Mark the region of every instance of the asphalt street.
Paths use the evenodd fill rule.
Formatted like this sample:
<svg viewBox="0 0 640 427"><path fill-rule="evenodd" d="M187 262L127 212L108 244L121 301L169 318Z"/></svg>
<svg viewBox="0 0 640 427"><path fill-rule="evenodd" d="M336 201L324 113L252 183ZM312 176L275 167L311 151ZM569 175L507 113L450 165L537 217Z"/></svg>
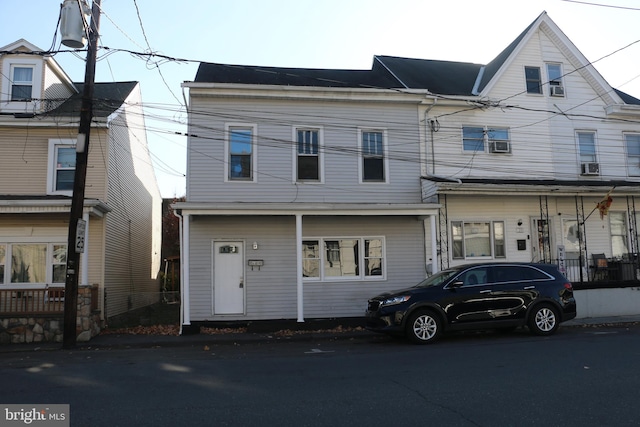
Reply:
<svg viewBox="0 0 640 427"><path fill-rule="evenodd" d="M637 391L640 381L637 361L640 356L640 325L628 322L570 325L551 337L534 337L522 329L509 334L490 332L451 335L432 345L416 346L397 339L366 333L337 336L322 334L280 337L267 334L243 339L221 339L217 336L167 337L165 344L160 340L114 345L88 345L72 350L35 349L2 353L0 403L35 403L70 404L72 426L265 426L344 426L432 425L437 426L524 426L528 425L597 426L623 426L640 425L637 415Z"/></svg>

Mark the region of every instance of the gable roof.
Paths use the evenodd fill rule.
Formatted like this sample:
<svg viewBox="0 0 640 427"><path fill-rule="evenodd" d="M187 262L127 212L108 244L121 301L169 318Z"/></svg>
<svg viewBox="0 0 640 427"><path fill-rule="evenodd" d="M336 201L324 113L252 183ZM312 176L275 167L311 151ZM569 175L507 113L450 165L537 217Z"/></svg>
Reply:
<svg viewBox="0 0 640 427"><path fill-rule="evenodd" d="M200 63L194 82L199 83L227 83L269 85L326 87L347 88L397 88L402 87L390 73L381 67L374 67L370 70L319 69L268 67L235 65L211 63Z"/></svg>
<svg viewBox="0 0 640 427"><path fill-rule="evenodd" d="M462 62L406 58L391 56L375 56L371 70L317 69L269 67L200 63L194 83L218 83L349 88L401 89L427 91L432 94L442 95L475 97L490 89L517 54L519 50L535 31L541 28L545 31L553 33L562 50L568 55L567 60L572 62L574 66L610 102L617 103L621 101L628 104L640 104L640 100L617 90L612 91L610 86L548 16L546 12L542 12L537 18L491 61L487 65Z"/></svg>
<svg viewBox="0 0 640 427"><path fill-rule="evenodd" d="M93 97L94 101L93 106L93 113L94 117L107 117L121 107L124 102L138 84L138 82L133 81L129 82L95 83ZM84 83L74 83L80 92L75 94L66 100L59 106L47 112L46 115L62 116L75 115L79 114L81 110Z"/></svg>

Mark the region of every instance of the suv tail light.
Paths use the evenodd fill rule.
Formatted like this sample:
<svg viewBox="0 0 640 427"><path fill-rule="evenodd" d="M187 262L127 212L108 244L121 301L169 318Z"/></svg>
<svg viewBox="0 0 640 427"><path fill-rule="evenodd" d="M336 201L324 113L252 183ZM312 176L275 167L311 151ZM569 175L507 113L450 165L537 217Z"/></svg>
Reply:
<svg viewBox="0 0 640 427"><path fill-rule="evenodd" d="M564 284L564 288L568 290L573 290L572 284L569 282L568 282Z"/></svg>

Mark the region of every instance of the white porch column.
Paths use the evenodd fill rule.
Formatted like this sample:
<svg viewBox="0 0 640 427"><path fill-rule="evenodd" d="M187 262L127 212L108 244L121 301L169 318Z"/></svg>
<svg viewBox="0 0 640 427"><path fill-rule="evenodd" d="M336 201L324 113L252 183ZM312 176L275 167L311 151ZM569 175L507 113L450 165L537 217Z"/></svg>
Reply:
<svg viewBox="0 0 640 427"><path fill-rule="evenodd" d="M297 293L297 322L304 322L304 310L303 306L304 296L303 280L302 261L302 215L298 214L296 216L296 249Z"/></svg>
<svg viewBox="0 0 640 427"><path fill-rule="evenodd" d="M87 286L89 281L88 278L88 251L90 250L89 233L89 214L85 211L82 218L86 224L84 239L84 252L81 253L80 258L80 269L81 273L80 280L80 286Z"/></svg>
<svg viewBox="0 0 640 427"><path fill-rule="evenodd" d="M180 333L182 333L182 325L190 325L190 312L189 289L189 279L190 261L189 257L190 239L190 214L183 215L185 216L180 215L180 235L180 257L181 295L180 325Z"/></svg>
<svg viewBox="0 0 640 427"><path fill-rule="evenodd" d="M436 232L437 234L436 225L436 215L430 215L429 220L430 218L431 242L432 264L432 274L438 273L438 260L437 245L437 241Z"/></svg>

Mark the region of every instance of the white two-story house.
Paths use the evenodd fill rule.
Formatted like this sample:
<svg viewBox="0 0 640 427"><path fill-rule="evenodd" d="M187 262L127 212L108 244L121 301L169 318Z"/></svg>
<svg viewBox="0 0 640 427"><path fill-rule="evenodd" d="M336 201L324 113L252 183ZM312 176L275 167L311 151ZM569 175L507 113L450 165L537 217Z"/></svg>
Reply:
<svg viewBox="0 0 640 427"><path fill-rule="evenodd" d="M572 282L619 281L635 280L638 245L636 199L640 194L640 100L612 88L549 17L544 12L488 65L456 64L442 65L456 80L436 93L443 96L419 110L426 124L422 132L428 159L423 166L423 199L441 204L438 236L440 268L460 263L490 260L558 262ZM395 74L413 88L429 89L424 81L410 79L418 67L432 68L423 61L409 65L406 60L394 59Z"/></svg>
<svg viewBox="0 0 640 427"><path fill-rule="evenodd" d="M0 316L13 317L60 311L62 306L42 305L52 300L61 301L65 284L68 226L74 179L77 138L83 83L73 82L50 55L25 40L19 40L0 49L1 88L0 93L0 142L4 150L0 160ZM160 267L161 218L161 198L148 151L140 89L138 82L98 83L94 88L93 116L83 216L87 224L79 275L80 287L95 287L93 306L103 319L158 301L159 287L156 280Z"/></svg>
<svg viewBox="0 0 640 427"><path fill-rule="evenodd" d="M640 189L638 161L640 150L640 101L611 87L544 12L488 65L470 63L376 56L370 70L334 70L266 67L201 63L194 81L182 85L189 90L189 127L186 202L175 205L182 219L183 304L182 325L221 320L294 319L361 316L367 299L379 292L413 284L429 273L457 264L495 260L558 262L573 281L587 282L595 278L591 254L605 254L606 258L632 259L637 251L635 197ZM627 268L624 279L636 278ZM600 202L610 197L614 200L610 206Z"/></svg>

